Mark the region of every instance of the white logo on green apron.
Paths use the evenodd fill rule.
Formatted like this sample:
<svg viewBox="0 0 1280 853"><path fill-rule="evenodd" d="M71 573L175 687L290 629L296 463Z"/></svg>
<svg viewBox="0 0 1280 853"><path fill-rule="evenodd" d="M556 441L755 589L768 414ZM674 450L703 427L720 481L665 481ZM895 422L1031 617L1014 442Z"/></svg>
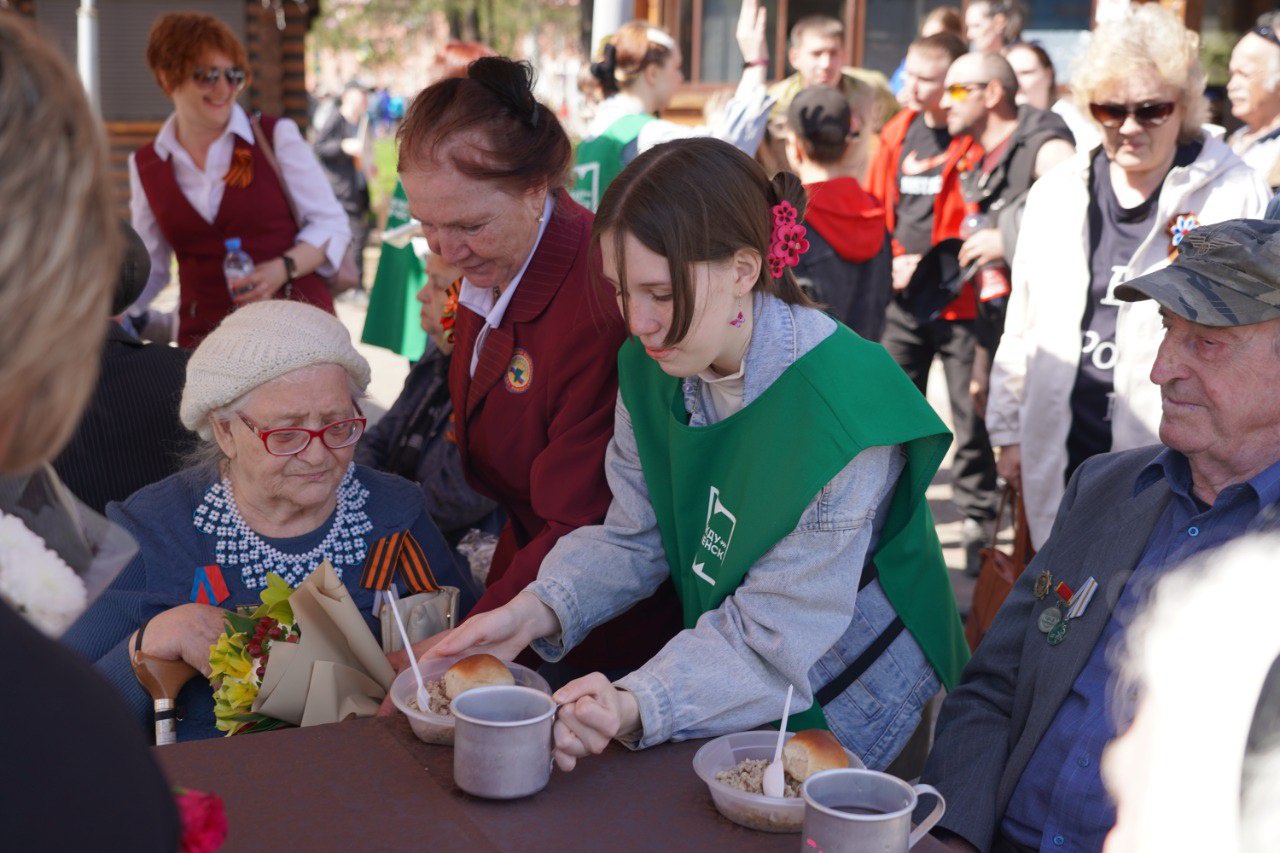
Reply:
<svg viewBox="0 0 1280 853"><path fill-rule="evenodd" d="M598 162L576 164L573 168L575 184L570 193L573 200L590 210L596 211L600 198L600 178L601 168Z"/></svg>
<svg viewBox="0 0 1280 853"><path fill-rule="evenodd" d="M705 528L698 551L693 561L692 570L699 578L714 586L717 581L704 570L708 561L722 567L736 527L736 516L721 503L719 489L713 486L710 490Z"/></svg>

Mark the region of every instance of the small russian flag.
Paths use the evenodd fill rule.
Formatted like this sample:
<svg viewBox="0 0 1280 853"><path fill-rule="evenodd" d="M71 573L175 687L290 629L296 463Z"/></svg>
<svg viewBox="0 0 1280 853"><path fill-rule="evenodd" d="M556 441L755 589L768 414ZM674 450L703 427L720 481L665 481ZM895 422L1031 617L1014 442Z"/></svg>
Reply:
<svg viewBox="0 0 1280 853"><path fill-rule="evenodd" d="M217 606L229 598L230 594L218 565L209 565L197 568L189 599L194 602Z"/></svg>

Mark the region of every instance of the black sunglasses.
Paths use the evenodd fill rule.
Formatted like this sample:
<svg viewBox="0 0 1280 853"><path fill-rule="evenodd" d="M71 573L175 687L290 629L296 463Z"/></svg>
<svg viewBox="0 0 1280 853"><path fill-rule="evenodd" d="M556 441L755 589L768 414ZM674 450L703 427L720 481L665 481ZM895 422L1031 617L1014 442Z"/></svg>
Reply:
<svg viewBox="0 0 1280 853"><path fill-rule="evenodd" d="M196 68L192 76L193 81L202 89L211 90L216 86L219 80L224 78L232 89L236 91L242 88L247 78L247 72L239 66L232 66L225 68L212 66Z"/></svg>
<svg viewBox="0 0 1280 853"><path fill-rule="evenodd" d="M1254 27L1251 32L1269 41L1280 47L1280 38L1275 29L1268 25L1260 25Z"/></svg>
<svg viewBox="0 0 1280 853"><path fill-rule="evenodd" d="M1090 103L1090 111L1093 118L1105 127L1114 129L1122 126L1130 115L1144 128L1150 128L1162 125L1171 117L1176 108L1176 102L1159 102L1157 103L1145 103L1135 106L1120 104Z"/></svg>

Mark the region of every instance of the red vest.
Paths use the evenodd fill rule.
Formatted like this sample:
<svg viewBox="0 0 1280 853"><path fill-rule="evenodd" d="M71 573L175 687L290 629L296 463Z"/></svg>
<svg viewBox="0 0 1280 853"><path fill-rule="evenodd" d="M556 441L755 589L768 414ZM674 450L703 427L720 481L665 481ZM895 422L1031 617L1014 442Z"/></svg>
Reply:
<svg viewBox="0 0 1280 853"><path fill-rule="evenodd" d="M279 179L256 145L233 135L236 152L248 151L252 159L252 177L247 187L226 186L214 222L207 223L183 195L174 174L172 160L162 160L151 142L136 151L135 162L139 179L158 226L177 257L180 289L178 345L192 349L234 309L222 269L226 239L240 237L243 250L258 264L277 258L295 244L298 230ZM333 301L323 280L313 273L294 280L290 297L334 313ZM263 116L261 124L267 137L272 139L277 118Z"/></svg>

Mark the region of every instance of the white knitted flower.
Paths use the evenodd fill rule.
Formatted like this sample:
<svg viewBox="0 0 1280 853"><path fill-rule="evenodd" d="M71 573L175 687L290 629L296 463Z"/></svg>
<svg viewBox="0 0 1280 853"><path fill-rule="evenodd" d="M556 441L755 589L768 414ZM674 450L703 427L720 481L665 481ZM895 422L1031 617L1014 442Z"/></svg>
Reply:
<svg viewBox="0 0 1280 853"><path fill-rule="evenodd" d="M0 512L0 597L44 633L55 638L61 635L85 609L88 599L83 581L72 569L17 517Z"/></svg>

